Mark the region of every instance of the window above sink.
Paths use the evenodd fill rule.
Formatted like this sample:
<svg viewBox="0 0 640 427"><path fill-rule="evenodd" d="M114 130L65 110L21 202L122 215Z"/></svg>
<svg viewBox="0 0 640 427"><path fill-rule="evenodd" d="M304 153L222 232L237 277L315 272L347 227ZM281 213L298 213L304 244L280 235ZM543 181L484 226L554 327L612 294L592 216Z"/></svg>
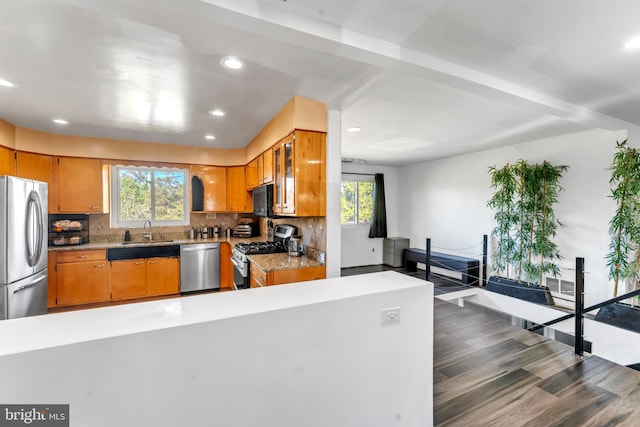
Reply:
<svg viewBox="0 0 640 427"><path fill-rule="evenodd" d="M151 220L154 226L180 226L189 224L189 169L127 166L118 165L111 168L111 209L110 222L111 228L142 228L144 220Z"/></svg>

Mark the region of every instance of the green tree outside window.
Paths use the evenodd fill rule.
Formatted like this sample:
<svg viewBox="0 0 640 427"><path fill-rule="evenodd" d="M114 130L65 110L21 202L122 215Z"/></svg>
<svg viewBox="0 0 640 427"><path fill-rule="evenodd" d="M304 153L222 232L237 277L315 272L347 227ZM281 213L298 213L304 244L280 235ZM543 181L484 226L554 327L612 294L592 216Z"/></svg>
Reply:
<svg viewBox="0 0 640 427"><path fill-rule="evenodd" d="M373 209L373 182L367 181L342 181L341 186L341 224L363 224L371 222Z"/></svg>
<svg viewBox="0 0 640 427"><path fill-rule="evenodd" d="M189 221L188 214L188 171L184 170L138 167L120 167L114 167L112 186L112 226L119 227L140 227L147 218L157 225L187 225Z"/></svg>

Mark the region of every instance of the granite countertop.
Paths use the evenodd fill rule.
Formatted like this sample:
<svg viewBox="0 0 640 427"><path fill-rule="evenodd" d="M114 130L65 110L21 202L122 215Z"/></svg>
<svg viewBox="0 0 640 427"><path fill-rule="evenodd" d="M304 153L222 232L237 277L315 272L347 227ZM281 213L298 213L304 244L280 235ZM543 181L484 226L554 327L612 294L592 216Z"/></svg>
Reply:
<svg viewBox="0 0 640 427"><path fill-rule="evenodd" d="M263 271L267 272L279 270L285 270L305 268L316 267L322 266L323 264L306 256L295 257L291 257L286 253L277 253L273 254L267 254L249 255L248 258L250 262L258 265Z"/></svg>
<svg viewBox="0 0 640 427"><path fill-rule="evenodd" d="M255 241L264 241L265 237L263 236L259 236L255 237L249 238L232 237L201 239L181 239L150 242L146 241L132 242L125 243L121 242L87 243L87 244L61 246L49 246L47 250L54 251L71 251L86 250L101 249L118 248L142 246L156 246L179 245L195 244L214 243L221 243L225 242L234 245L238 243L243 243Z"/></svg>

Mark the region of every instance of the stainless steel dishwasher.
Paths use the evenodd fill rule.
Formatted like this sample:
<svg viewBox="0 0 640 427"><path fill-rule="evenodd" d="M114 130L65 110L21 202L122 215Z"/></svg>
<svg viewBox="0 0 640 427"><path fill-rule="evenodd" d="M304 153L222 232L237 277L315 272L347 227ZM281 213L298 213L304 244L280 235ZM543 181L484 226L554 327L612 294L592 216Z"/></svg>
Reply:
<svg viewBox="0 0 640 427"><path fill-rule="evenodd" d="M198 243L200 244L180 245L180 292L183 294L196 292L220 290L220 243Z"/></svg>

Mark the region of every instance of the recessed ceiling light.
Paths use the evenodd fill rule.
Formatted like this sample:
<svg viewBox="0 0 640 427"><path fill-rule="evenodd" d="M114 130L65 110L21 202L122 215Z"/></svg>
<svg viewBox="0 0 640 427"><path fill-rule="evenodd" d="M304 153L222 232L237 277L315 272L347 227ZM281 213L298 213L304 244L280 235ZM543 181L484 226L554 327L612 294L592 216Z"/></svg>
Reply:
<svg viewBox="0 0 640 427"><path fill-rule="evenodd" d="M3 79L0 78L0 86L9 87L13 87L17 86L17 85L7 80Z"/></svg>
<svg viewBox="0 0 640 427"><path fill-rule="evenodd" d="M210 110L209 113L210 115L218 117L221 117L225 115L224 111L223 111L219 109L213 109L215 110Z"/></svg>
<svg viewBox="0 0 640 427"><path fill-rule="evenodd" d="M222 66L228 69L233 70L238 70L244 68L245 64L244 63L240 58L233 56L227 56L222 58L220 62Z"/></svg>
<svg viewBox="0 0 640 427"><path fill-rule="evenodd" d="M57 119L53 119L52 121L57 124L64 125L70 124L69 123L67 120L58 118Z"/></svg>
<svg viewBox="0 0 640 427"><path fill-rule="evenodd" d="M214 140L215 138L215 136L210 134L206 135L205 134L205 139L210 140Z"/></svg>
<svg viewBox="0 0 640 427"><path fill-rule="evenodd" d="M640 36L631 39L625 43L625 49L629 49L628 50L640 48Z"/></svg>
<svg viewBox="0 0 640 427"><path fill-rule="evenodd" d="M346 132L356 133L361 131L361 128L359 127L350 127L346 129L348 131Z"/></svg>

